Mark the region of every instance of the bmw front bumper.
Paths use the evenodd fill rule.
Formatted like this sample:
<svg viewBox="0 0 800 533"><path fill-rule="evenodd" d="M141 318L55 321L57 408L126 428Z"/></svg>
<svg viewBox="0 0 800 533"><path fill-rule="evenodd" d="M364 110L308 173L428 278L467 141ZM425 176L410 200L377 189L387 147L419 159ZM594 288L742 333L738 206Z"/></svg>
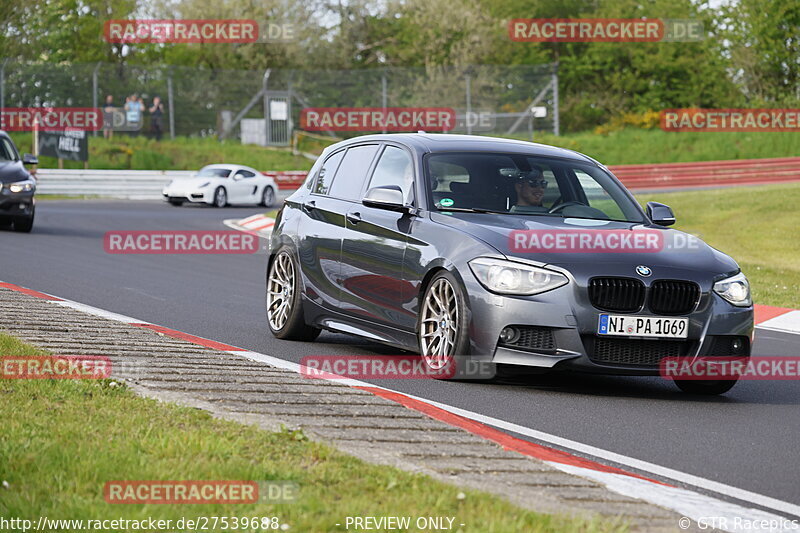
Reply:
<svg viewBox="0 0 800 533"><path fill-rule="evenodd" d="M679 340L647 337L598 336L599 315L609 312L594 307L589 300L587 284L573 278L568 285L542 294L531 296L506 296L488 292L468 271L463 277L469 297L471 316L471 359L523 367L559 370L569 369L584 372L625 375L659 375L658 359L665 356L730 355L749 356L754 328L753 307L735 307L713 292L711 279L706 283L698 282L702 293L693 311L679 316L688 318L688 338ZM499 335L503 329L512 325L527 336L524 344L501 344ZM645 309L639 312L617 313L633 316L660 316ZM731 339L741 339L734 346L744 345L730 354Z"/></svg>

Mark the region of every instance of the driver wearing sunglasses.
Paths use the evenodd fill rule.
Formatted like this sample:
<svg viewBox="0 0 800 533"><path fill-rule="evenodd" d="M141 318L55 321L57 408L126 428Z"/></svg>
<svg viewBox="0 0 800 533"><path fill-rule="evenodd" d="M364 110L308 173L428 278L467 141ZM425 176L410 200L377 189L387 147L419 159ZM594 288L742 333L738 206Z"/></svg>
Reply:
<svg viewBox="0 0 800 533"><path fill-rule="evenodd" d="M547 180L543 179L543 174L538 168L534 168L529 171L522 173L519 178L515 181L514 186L516 192L517 198L516 204L512 207L510 211L519 213L530 212L540 212L545 209L542 205L545 190L548 184Z"/></svg>

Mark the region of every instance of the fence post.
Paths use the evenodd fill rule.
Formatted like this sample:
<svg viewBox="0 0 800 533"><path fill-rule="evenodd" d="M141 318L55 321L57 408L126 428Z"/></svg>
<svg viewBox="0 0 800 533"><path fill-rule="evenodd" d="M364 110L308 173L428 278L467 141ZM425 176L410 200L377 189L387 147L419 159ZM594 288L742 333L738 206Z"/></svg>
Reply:
<svg viewBox="0 0 800 533"><path fill-rule="evenodd" d="M269 109L268 84L271 71L269 68L265 70L262 80L263 99L264 111L263 109L265 124L265 144L269 146L271 142L270 116Z"/></svg>
<svg viewBox="0 0 800 533"><path fill-rule="evenodd" d="M471 77L469 73L465 74L466 90L466 110L467 134L470 135L472 134L472 126L471 121L469 118L471 115Z"/></svg>
<svg viewBox="0 0 800 533"><path fill-rule="evenodd" d="M558 70L559 64L555 61L553 68L552 76L553 98L553 106L554 128L554 135L559 136L560 134L559 100L558 77Z"/></svg>
<svg viewBox="0 0 800 533"><path fill-rule="evenodd" d="M387 102L387 84L386 75L384 70L381 77L382 85L382 106L384 121L386 116ZM386 133L385 127L382 131L382 133Z"/></svg>
<svg viewBox="0 0 800 533"><path fill-rule="evenodd" d="M173 69L169 68L168 72L167 85L167 90L169 121L170 135L170 139L175 139L174 116L174 107L173 88L172 77Z"/></svg>
<svg viewBox="0 0 800 533"><path fill-rule="evenodd" d="M95 67L92 74L92 107L97 110L98 104L98 100L97 96L98 90L98 78L97 74L99 69L102 64L101 62L98 62ZM97 136L97 130L92 131L92 136Z"/></svg>
<svg viewBox="0 0 800 533"><path fill-rule="evenodd" d="M0 110L5 109L5 69L6 65L9 60L8 58L5 58L0 66Z"/></svg>

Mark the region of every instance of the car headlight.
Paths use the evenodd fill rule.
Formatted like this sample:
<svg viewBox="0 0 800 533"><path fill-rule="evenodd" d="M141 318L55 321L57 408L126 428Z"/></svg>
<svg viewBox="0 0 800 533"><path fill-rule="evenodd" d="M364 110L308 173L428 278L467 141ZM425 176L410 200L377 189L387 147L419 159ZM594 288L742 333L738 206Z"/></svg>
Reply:
<svg viewBox="0 0 800 533"><path fill-rule="evenodd" d="M752 304L749 283L745 275L741 272L733 276L716 282L713 287L714 291L731 304L741 307L748 307Z"/></svg>
<svg viewBox="0 0 800 533"><path fill-rule="evenodd" d="M28 192L32 190L35 186L35 182L29 178L25 180L11 183L8 185L9 189L12 193Z"/></svg>
<svg viewBox="0 0 800 533"><path fill-rule="evenodd" d="M532 295L542 293L564 285L569 282L567 277L557 272L543 268L523 264L504 260L489 258L477 258L469 261L469 266L480 283L487 289L496 293L520 295Z"/></svg>
<svg viewBox="0 0 800 533"><path fill-rule="evenodd" d="M203 183L204 184L198 186L198 188L202 188L207 187L210 183L211 182L207 182Z"/></svg>

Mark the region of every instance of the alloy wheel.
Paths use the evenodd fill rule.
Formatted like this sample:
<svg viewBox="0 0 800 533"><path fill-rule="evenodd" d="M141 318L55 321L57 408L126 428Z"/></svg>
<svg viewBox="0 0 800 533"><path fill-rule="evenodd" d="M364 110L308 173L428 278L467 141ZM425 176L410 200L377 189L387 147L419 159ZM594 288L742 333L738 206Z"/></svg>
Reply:
<svg viewBox="0 0 800 533"><path fill-rule="evenodd" d="M287 252L281 252L274 260L268 280L267 295L267 314L271 328L277 331L283 328L292 310L295 282L295 271L293 262Z"/></svg>
<svg viewBox="0 0 800 533"><path fill-rule="evenodd" d="M420 332L420 345L424 360L431 369L439 370L449 364L452 359L458 333L459 315L458 304L454 288L446 278L437 278L426 293L422 308L422 314Z"/></svg>

